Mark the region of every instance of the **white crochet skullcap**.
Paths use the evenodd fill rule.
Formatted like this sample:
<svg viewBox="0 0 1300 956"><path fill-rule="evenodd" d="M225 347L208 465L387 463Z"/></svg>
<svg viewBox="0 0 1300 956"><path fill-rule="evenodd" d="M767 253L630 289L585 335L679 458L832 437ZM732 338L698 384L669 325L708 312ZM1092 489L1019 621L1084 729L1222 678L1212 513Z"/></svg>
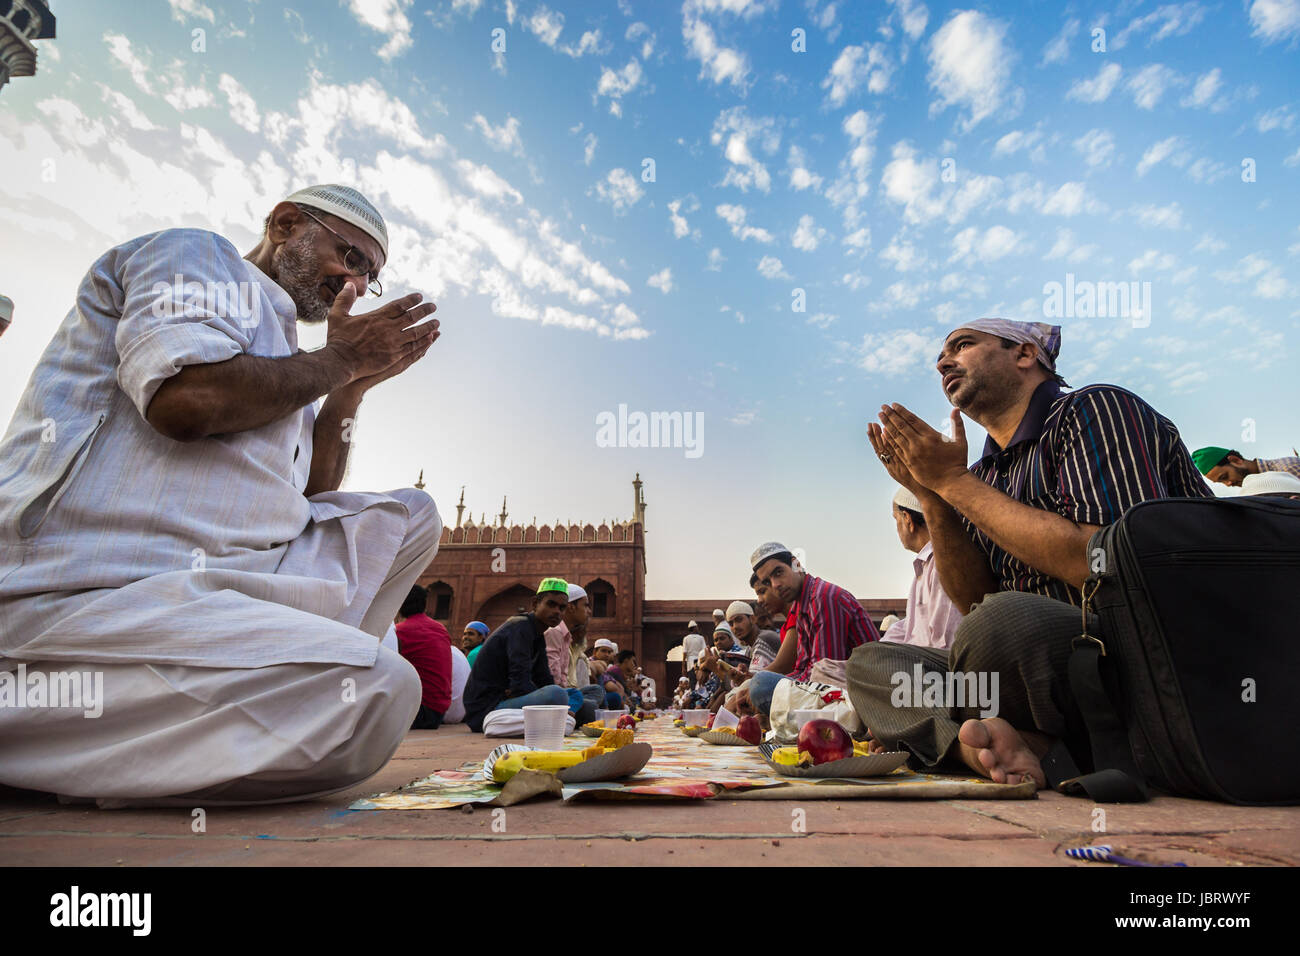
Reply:
<svg viewBox="0 0 1300 956"><path fill-rule="evenodd" d="M386 259L388 255L388 235L385 222L374 206L358 191L350 187L336 184L324 184L306 187L287 197L287 201L302 204L335 216L363 231L378 243Z"/></svg>

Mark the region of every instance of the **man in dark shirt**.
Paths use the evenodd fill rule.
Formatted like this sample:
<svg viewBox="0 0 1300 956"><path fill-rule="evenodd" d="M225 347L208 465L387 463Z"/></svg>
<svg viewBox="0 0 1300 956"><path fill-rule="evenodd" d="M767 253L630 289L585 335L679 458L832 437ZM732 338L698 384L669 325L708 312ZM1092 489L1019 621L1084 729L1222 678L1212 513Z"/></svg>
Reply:
<svg viewBox="0 0 1300 956"><path fill-rule="evenodd" d="M465 722L474 732L482 732L483 718L490 712L501 709L518 709L532 705L570 705L570 697L565 688L555 685L548 663L544 633L548 628L557 626L562 619L567 602L568 586L563 579L547 578L541 583L534 599L532 612L512 617L490 634L478 653L464 692Z"/></svg>
<svg viewBox="0 0 1300 956"><path fill-rule="evenodd" d="M427 590L414 584L395 618L395 623L400 655L413 665L420 677L422 688L421 704L411 729L438 729L452 700L452 669L451 638L445 627L425 614L427 603Z"/></svg>
<svg viewBox="0 0 1300 956"><path fill-rule="evenodd" d="M868 426L871 443L892 477L918 497L930 532L941 585L964 616L949 651L890 643L858 647L848 667L850 701L881 747L905 746L924 770L962 764L998 782L1048 784L1041 760L1062 743L1082 770L1090 765L1090 750L1080 714L1070 692L1067 669L1072 639L1082 632L1081 589L1097 559L1090 542L1094 534L1141 500L1166 497L1211 497L1174 425L1134 394L1112 385L1091 385L1066 393L1054 366L1060 343L1059 326L981 318L950 333L936 363L945 395L954 406L950 441L901 405L883 406L879 425ZM913 687L917 673L936 674L954 694L940 706L921 706L922 687ZM968 469L962 411L989 432L981 458ZM1088 631L1104 638L1099 623L1089 614ZM956 688L984 688L957 701ZM991 701L970 700L992 688Z"/></svg>

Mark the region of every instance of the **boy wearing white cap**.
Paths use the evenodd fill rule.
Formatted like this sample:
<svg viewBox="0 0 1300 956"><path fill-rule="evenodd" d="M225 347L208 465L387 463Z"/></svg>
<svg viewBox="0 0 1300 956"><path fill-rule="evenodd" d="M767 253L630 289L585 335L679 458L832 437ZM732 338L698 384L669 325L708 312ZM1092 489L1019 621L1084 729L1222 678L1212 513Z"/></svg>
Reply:
<svg viewBox="0 0 1300 956"><path fill-rule="evenodd" d="M71 710L0 708L0 783L115 803L224 804L279 800L336 791L369 777L390 758L420 705L420 681L411 665L378 643L418 575L435 555L443 523L430 496L410 488L379 494L338 492L347 463L350 427L366 390L418 362L438 335L436 321L409 328L435 310L413 293L366 314L351 314L356 300L377 283L388 249L384 220L360 192L329 184L297 192L271 209L261 241L244 257L220 235L197 229L171 229L131 239L107 251L91 267L67 316L39 361L0 449L0 670L23 663L30 674L91 669L104 674L104 712L92 722ZM299 351L296 323L327 320L326 345L315 352Z"/></svg>

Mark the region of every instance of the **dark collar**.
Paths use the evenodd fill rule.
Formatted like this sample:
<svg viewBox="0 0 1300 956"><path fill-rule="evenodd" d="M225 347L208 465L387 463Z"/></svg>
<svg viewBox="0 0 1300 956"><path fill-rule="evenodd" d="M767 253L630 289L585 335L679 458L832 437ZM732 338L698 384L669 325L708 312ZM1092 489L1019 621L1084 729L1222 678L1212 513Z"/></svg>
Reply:
<svg viewBox="0 0 1300 956"><path fill-rule="evenodd" d="M1026 410L1007 448L1011 448L1025 441L1035 441L1041 436L1044 424L1053 404L1061 395L1060 386L1053 380L1042 381L1032 395ZM981 463L1005 451L990 436L986 437Z"/></svg>

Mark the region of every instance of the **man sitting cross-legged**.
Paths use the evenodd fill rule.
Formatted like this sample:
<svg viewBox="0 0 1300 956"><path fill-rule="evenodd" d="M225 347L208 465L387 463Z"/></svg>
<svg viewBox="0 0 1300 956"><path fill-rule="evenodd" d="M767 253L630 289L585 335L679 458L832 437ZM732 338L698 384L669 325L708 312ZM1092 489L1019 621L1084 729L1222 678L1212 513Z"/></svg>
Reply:
<svg viewBox="0 0 1300 956"><path fill-rule="evenodd" d="M1047 784L1043 761L1061 741L1085 773L1091 750L1069 688L1067 662L1081 627L1081 588L1090 573L1089 539L1138 501L1157 497L1210 497L1174 425L1134 394L1112 385L1095 385L1064 393L1054 366L1060 343L1060 327L982 318L950 332L936 363L945 396L955 407L951 442L901 405L884 406L868 435L890 475L917 495L930 531L939 578L958 609L967 609L950 650L882 642L855 650L848 667L850 701L880 747L906 747L922 770L966 766L998 782ZM955 687L972 685L946 681L949 672L998 678L998 698L988 703L945 701L945 706L894 706L894 694L917 665ZM962 411L989 432L981 458L968 469ZM1088 615L1089 634L1105 637L1095 617ZM920 704L921 687L901 703Z"/></svg>
<svg viewBox="0 0 1300 956"><path fill-rule="evenodd" d="M895 621L882 636L881 641L918 645L946 650L951 644L962 615L942 589L935 566L931 538L919 500L907 488L899 488L893 498L891 506L899 538L904 547L915 553L914 566L915 576L909 588L905 616Z"/></svg>
<svg viewBox="0 0 1300 956"><path fill-rule="evenodd" d="M570 705L570 696L566 689L555 684L548 665L544 634L547 628L559 625L568 601L568 585L560 578L547 578L542 581L535 596L533 611L512 617L494 631L482 646L473 666L465 691L465 723L475 732L482 732L484 718L494 710L517 709L532 705Z"/></svg>
<svg viewBox="0 0 1300 956"><path fill-rule="evenodd" d="M561 623L545 631L549 667L557 684L568 689L576 689L585 701L574 718L580 723L586 723L594 719L596 710L603 702L604 694L599 684L592 682L586 654L586 635L590 612L587 592L576 584L568 584L568 600Z"/></svg>

